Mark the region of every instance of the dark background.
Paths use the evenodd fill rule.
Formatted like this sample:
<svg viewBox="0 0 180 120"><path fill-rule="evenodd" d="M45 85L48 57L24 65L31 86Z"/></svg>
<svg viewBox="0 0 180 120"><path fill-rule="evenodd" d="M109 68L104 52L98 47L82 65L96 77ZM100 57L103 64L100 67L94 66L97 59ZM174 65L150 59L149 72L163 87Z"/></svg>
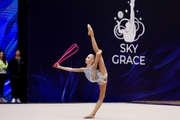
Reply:
<svg viewBox="0 0 180 120"><path fill-rule="evenodd" d="M56 0L52 1L46 0L31 0L29 10L29 29L28 38L24 38L27 36L21 36L21 43L28 48L23 48L28 54L28 98L29 102L93 102L97 100L98 96L98 85L89 83L86 79L83 73L70 73L52 68L53 65L73 43L77 43L80 48L79 52L61 64L65 66L78 67L85 66L85 58L89 53L93 53L89 37L87 35L87 24L90 23L94 30L96 39L99 46L103 51L103 54L107 69L108 69L109 79L105 101L122 101L145 100L180 100L180 75L179 68L180 64L179 60L180 48L180 38L179 34L180 22L180 18L178 0L171 1L167 0L136 0L135 9L140 11L134 16L138 17L142 17L142 21L145 26L145 33L135 44L139 44L137 55L146 55L146 66L122 65L113 65L111 59L114 54L120 54L119 49L119 45L126 42L116 39L113 33L114 26L116 25L116 21L114 19L119 11L130 10L126 0L105 0L75 0L77 1L70 0L62 1ZM29 41L27 42L23 42L23 38ZM24 12L19 14L26 14Z"/></svg>
<svg viewBox="0 0 180 120"><path fill-rule="evenodd" d="M20 85L23 86L24 86L22 90L22 96L21 101L23 102L27 102L28 100L27 96L28 88L27 84L28 84L27 80L28 76L28 24L29 20L28 20L29 18L28 13L29 15L28 9L29 11L29 6L30 0L18 0L18 43L17 48L21 50L21 55L24 59L26 64L26 70L27 76L25 81Z"/></svg>

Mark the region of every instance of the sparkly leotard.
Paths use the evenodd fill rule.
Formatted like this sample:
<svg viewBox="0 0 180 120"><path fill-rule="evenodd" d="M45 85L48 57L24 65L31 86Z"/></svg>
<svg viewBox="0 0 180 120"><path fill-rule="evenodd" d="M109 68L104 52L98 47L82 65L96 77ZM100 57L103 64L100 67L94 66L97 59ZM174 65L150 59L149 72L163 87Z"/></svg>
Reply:
<svg viewBox="0 0 180 120"><path fill-rule="evenodd" d="M85 70L84 71L86 77L89 81L93 83L96 82L99 84L97 85L102 85L106 83L108 82L103 79L107 78L108 74L107 76L107 73L103 75L101 73L99 70L93 70L92 67L92 65L89 69ZM95 79L91 78L94 76Z"/></svg>

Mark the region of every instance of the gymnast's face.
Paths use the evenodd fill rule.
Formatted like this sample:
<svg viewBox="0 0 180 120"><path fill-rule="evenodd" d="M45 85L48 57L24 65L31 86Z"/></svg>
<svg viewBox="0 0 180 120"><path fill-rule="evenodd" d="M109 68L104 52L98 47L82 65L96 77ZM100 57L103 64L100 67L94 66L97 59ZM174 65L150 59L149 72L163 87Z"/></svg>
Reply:
<svg viewBox="0 0 180 120"><path fill-rule="evenodd" d="M92 64L94 62L94 58L95 58L93 54L90 54L86 57L85 62L87 64Z"/></svg>

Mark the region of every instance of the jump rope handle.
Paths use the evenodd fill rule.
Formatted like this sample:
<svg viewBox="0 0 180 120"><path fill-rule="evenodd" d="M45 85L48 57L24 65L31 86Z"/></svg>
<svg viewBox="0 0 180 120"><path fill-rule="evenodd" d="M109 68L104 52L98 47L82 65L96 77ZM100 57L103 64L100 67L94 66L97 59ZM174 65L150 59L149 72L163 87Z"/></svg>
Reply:
<svg viewBox="0 0 180 120"><path fill-rule="evenodd" d="M70 57L74 54L79 50L79 46L78 48L77 44L73 44L64 54L53 66L55 69L57 66L57 64L59 64L63 62L65 60ZM71 51L76 50L73 52ZM72 53L71 54L71 52L72 52Z"/></svg>

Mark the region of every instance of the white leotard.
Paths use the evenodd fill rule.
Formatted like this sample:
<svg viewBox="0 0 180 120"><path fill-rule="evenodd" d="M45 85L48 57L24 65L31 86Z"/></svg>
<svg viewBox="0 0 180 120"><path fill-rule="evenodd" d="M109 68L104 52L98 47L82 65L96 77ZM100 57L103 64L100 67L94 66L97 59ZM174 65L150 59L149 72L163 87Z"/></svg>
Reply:
<svg viewBox="0 0 180 120"><path fill-rule="evenodd" d="M92 67L92 65L90 68L86 70L85 68L84 72L86 77L89 81L93 83L96 82L99 84L97 85L102 85L106 83L108 82L103 79L107 78L108 74L107 76L107 73L103 75L101 73L99 70L93 70ZM92 76L95 75L95 79L92 79Z"/></svg>

